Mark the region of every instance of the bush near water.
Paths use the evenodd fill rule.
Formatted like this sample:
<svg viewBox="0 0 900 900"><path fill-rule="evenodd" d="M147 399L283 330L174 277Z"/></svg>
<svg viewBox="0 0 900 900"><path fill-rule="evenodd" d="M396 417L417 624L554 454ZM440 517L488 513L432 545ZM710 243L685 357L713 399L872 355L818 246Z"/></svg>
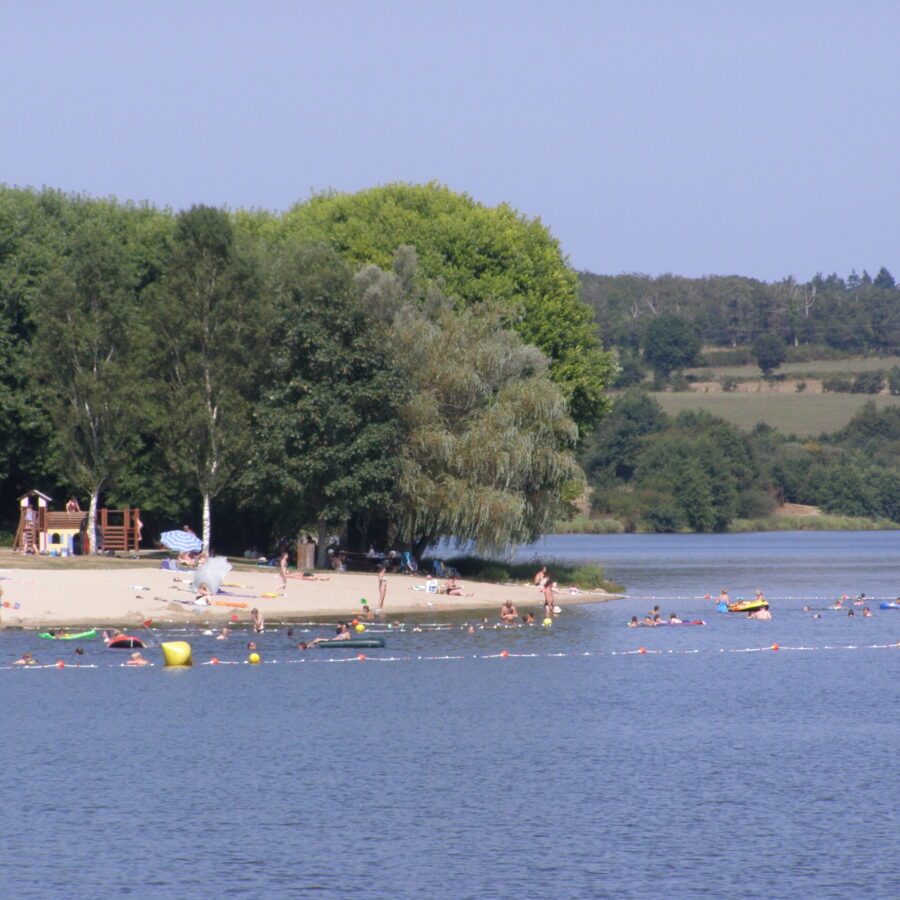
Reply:
<svg viewBox="0 0 900 900"><path fill-rule="evenodd" d="M456 569L462 578L495 583L532 583L538 564L532 561L527 563L495 560L474 556L462 556L443 560L447 565ZM551 573L555 582L562 588L574 586L582 590L601 590L613 593L622 592L624 587L606 579L603 568L594 565L565 563L557 560L541 560L540 565L546 565Z"/></svg>

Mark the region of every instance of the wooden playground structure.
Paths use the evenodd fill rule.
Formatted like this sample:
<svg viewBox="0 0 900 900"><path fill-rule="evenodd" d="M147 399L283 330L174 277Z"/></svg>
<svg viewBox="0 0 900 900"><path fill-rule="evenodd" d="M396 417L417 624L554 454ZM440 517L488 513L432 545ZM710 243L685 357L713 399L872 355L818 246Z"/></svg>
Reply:
<svg viewBox="0 0 900 900"><path fill-rule="evenodd" d="M20 518L13 546L14 551L30 554L46 554L54 556L66 556L90 552L90 537L87 532L88 513L84 511L55 511L48 508L53 499L37 490L32 490L19 498ZM139 509L115 510L101 507L97 512L98 551L109 552L119 551L134 552L139 549L141 523Z"/></svg>

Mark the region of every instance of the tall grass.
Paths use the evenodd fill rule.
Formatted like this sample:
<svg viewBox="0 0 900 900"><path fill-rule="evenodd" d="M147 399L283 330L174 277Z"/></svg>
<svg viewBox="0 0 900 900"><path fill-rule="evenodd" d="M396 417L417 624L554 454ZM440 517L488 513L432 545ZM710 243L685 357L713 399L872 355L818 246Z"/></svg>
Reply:
<svg viewBox="0 0 900 900"><path fill-rule="evenodd" d="M820 515L800 516L779 515L756 519L734 519L728 527L728 532L737 533L771 531L822 530L841 531L864 530L897 530L900 526L888 519L880 518L868 518L833 515Z"/></svg>
<svg viewBox="0 0 900 900"><path fill-rule="evenodd" d="M617 519L608 517L598 518L591 518L584 516L578 516L568 520L562 520L557 522L553 529L553 533L558 534L620 534L626 532L623 523Z"/></svg>

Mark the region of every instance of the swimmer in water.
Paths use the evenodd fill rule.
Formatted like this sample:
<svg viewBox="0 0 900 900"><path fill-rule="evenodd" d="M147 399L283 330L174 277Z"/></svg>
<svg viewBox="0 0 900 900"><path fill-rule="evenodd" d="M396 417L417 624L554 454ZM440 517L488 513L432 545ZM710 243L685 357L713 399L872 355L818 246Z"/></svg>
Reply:
<svg viewBox="0 0 900 900"><path fill-rule="evenodd" d="M632 628L639 627L641 623L639 621L637 616L633 615L627 626Z"/></svg>
<svg viewBox="0 0 900 900"><path fill-rule="evenodd" d="M519 616L512 600L508 599L503 602L500 612L500 617L505 624L513 624Z"/></svg>
<svg viewBox="0 0 900 900"><path fill-rule="evenodd" d="M676 625L684 623L677 615L676 613L671 613L669 619L669 625Z"/></svg>
<svg viewBox="0 0 900 900"><path fill-rule="evenodd" d="M13 662L12 665L32 665L37 664L37 660L28 652L24 652L21 658Z"/></svg>
<svg viewBox="0 0 900 900"><path fill-rule="evenodd" d="M150 661L144 658L139 651L136 651L131 654L131 658L126 661L125 665L132 666L142 666L151 665Z"/></svg>

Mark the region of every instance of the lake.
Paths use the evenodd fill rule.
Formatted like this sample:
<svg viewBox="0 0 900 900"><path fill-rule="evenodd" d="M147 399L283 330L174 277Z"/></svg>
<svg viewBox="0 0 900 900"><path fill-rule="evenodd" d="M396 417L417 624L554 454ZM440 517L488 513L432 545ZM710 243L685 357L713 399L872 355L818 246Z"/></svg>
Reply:
<svg viewBox="0 0 900 900"><path fill-rule="evenodd" d="M245 665L247 632L226 643L192 630L158 633L156 638L189 637L199 664L217 656L224 664L181 670L111 666L127 657L86 642L83 660L97 668L4 670L3 777L0 792L6 823L0 885L17 898L119 897L608 898L897 898L900 894L897 857L900 646L900 612L872 605L871 619L828 608L840 593L881 598L899 594L896 563L900 532L698 536L556 536L518 552L524 558L598 561L630 594L607 604L567 608L551 628L480 629L477 616L413 620L384 632L385 650L297 652L302 625L291 641L281 628L259 639L263 665ZM772 622L716 613L706 595L725 586L735 597L761 587L772 602ZM34 633L2 632L2 661L31 649L43 662L74 661L73 648L38 640ZM667 613L707 620L706 627L628 629L625 622L656 603Z"/></svg>

